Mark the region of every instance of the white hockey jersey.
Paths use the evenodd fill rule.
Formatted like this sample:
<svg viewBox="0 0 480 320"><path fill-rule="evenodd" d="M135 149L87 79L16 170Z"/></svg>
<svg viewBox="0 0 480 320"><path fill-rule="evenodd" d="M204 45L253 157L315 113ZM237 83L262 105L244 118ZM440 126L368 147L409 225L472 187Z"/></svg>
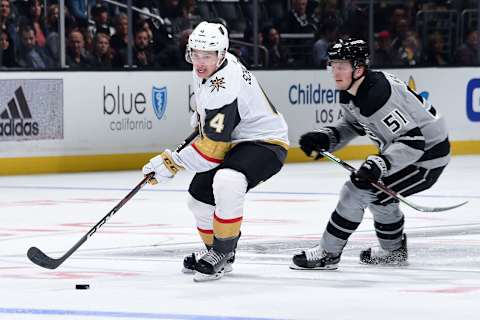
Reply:
<svg viewBox="0 0 480 320"><path fill-rule="evenodd" d="M288 128L283 116L275 109L252 73L247 70L233 54L227 53L226 59L220 68L207 79L203 80L193 71L193 77L194 95L196 103L196 110L200 132L200 137L180 152L173 154L174 161L187 169L197 172L210 170L222 162L225 155L233 145L247 141L260 141L282 146L288 150Z"/></svg>

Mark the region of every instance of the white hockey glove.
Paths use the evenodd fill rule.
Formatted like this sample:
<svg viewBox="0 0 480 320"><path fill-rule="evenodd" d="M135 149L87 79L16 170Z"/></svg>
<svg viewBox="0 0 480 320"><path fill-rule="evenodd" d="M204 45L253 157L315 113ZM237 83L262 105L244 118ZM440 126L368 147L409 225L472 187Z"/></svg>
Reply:
<svg viewBox="0 0 480 320"><path fill-rule="evenodd" d="M144 165L142 171L145 176L153 172L155 173L154 177L148 181L149 184L154 185L160 182L161 183L171 180L174 176L181 168L180 166L176 164L172 158L172 152L167 149L159 155L151 159L148 163Z"/></svg>

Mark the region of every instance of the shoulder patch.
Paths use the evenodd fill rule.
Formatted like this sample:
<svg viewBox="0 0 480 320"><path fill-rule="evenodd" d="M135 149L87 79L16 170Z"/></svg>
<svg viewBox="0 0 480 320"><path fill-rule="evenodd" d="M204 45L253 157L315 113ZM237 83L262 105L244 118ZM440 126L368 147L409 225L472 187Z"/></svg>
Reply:
<svg viewBox="0 0 480 320"><path fill-rule="evenodd" d="M390 84L382 72L369 72L363 82L360 86L357 95L354 99L354 103L360 110L360 112L363 116L368 117L372 116L372 115L383 107L391 96L391 88Z"/></svg>
<svg viewBox="0 0 480 320"><path fill-rule="evenodd" d="M219 70L210 77L205 85L206 93L202 102L205 109L217 109L231 103L238 98L240 89L240 81L242 81L242 73L238 64L229 62L225 67Z"/></svg>
<svg viewBox="0 0 480 320"><path fill-rule="evenodd" d="M212 92L216 90L218 93L220 90L221 89L226 89L226 84L225 77L220 77L216 76L215 78L210 80L209 88L211 88L211 91L209 92Z"/></svg>

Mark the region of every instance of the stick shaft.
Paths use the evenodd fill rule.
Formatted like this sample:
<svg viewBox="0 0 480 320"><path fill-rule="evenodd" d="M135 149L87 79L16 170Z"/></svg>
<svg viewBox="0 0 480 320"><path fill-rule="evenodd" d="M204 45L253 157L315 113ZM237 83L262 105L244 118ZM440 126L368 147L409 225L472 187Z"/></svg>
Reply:
<svg viewBox="0 0 480 320"><path fill-rule="evenodd" d="M73 246L62 256L58 259L52 258L48 256L35 246L28 249L27 256L32 262L40 266L50 269L55 269L69 257L84 243L95 233L121 208L137 193L142 189L145 185L154 175L153 171L147 175L123 198L99 221ZM174 151L180 151L196 138L198 134L198 130L196 130L186 138Z"/></svg>
<svg viewBox="0 0 480 320"><path fill-rule="evenodd" d="M455 205L442 207L431 207L419 205L412 202L408 200L400 194L386 186L380 181L369 181L372 185L378 189L408 206L418 211L425 212L438 212L450 210L464 205L469 202L467 201L463 202ZM340 165L352 173L356 173L356 169L352 166L329 152L325 151L317 151L322 155L328 159Z"/></svg>

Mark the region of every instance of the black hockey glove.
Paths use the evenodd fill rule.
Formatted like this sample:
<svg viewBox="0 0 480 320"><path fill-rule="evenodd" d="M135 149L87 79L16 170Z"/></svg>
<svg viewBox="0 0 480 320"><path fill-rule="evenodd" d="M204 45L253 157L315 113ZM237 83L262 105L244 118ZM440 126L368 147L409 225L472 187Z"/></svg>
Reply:
<svg viewBox="0 0 480 320"><path fill-rule="evenodd" d="M321 129L317 131L309 132L301 136L299 143L301 148L308 157L313 156L312 153L314 151L318 151L322 150L327 151L332 147L332 140L336 145L337 138L334 129L330 128L331 127L327 127ZM317 154L315 159L319 159L323 156Z"/></svg>
<svg viewBox="0 0 480 320"><path fill-rule="evenodd" d="M381 156L369 156L367 159L356 172L351 174L350 178L352 183L359 189L370 189L374 188L370 182L376 182L380 180L380 179L387 174L387 170L390 168L390 164L387 159Z"/></svg>

